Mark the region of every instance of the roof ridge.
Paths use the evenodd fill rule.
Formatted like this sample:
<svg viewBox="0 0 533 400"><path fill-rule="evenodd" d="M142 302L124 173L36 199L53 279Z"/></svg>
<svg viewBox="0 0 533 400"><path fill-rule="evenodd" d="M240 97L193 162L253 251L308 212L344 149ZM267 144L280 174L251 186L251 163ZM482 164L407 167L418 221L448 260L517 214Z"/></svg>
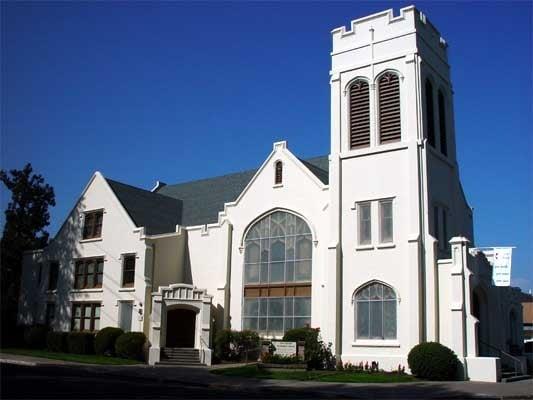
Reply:
<svg viewBox="0 0 533 400"><path fill-rule="evenodd" d="M218 179L226 177L233 175L249 173L258 171L260 167L253 169L249 169L215 176L188 181L185 181L171 184L167 184L158 189L158 191L153 193L158 193L160 189L165 187L182 185L187 184L198 183L206 181ZM299 158L299 160L306 163L310 163L309 160L312 160L325 157L328 157L328 153L324 155L311 157L305 159ZM311 164L312 166L321 170L322 171L327 172L326 170L315 165Z"/></svg>
<svg viewBox="0 0 533 400"><path fill-rule="evenodd" d="M178 200L174 197L171 197L157 192L153 192L150 190L145 189L129 184L115 180L110 178L104 177L105 180L109 182L115 183L132 188L138 190L148 193L152 195L158 196L174 200Z"/></svg>

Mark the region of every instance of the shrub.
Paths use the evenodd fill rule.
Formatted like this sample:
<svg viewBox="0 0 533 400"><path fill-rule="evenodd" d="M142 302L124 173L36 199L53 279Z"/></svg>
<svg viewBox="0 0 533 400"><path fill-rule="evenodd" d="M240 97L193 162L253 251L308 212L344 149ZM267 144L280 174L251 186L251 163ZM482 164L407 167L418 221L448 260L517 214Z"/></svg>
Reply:
<svg viewBox="0 0 533 400"><path fill-rule="evenodd" d="M115 346L115 352L117 356L124 358L130 359L143 360L144 356L144 345L146 341L146 336L141 332L128 332L124 333L116 339Z"/></svg>
<svg viewBox="0 0 533 400"><path fill-rule="evenodd" d="M24 333L24 341L26 345L30 348L39 349L44 349L46 345L47 332L47 328L43 325L35 325L27 328Z"/></svg>
<svg viewBox="0 0 533 400"><path fill-rule="evenodd" d="M68 332L58 332L50 331L47 335L46 342L46 346L49 351L58 352L68 352L68 344L67 342Z"/></svg>
<svg viewBox="0 0 533 400"><path fill-rule="evenodd" d="M227 329L218 332L215 338L215 357L221 360L228 361L238 361L242 359L252 358L259 353L259 337L257 333L253 331L247 330L240 332Z"/></svg>
<svg viewBox="0 0 533 400"><path fill-rule="evenodd" d="M68 335L67 340L68 352L75 354L94 354L94 333L88 332L71 332Z"/></svg>
<svg viewBox="0 0 533 400"><path fill-rule="evenodd" d="M442 344L434 342L421 343L413 347L409 353L408 358L408 364L413 374L417 377L432 380L455 380L457 376L459 364L459 360L454 352Z"/></svg>
<svg viewBox="0 0 533 400"><path fill-rule="evenodd" d="M115 343L118 337L125 333L122 329L114 327L106 327L96 333L95 339L95 353L99 355L104 355L113 356L115 353Z"/></svg>
<svg viewBox="0 0 533 400"><path fill-rule="evenodd" d="M306 327L304 328L298 328L287 331L282 339L285 341L302 341L305 343L304 358L307 361L309 369L331 369L335 367L335 360L331 350L331 343L326 345L322 340L320 336L320 328L312 328Z"/></svg>
<svg viewBox="0 0 533 400"><path fill-rule="evenodd" d="M300 364L304 362L297 356L285 356L277 355L269 353L265 353L261 355L261 360L263 363L282 364Z"/></svg>

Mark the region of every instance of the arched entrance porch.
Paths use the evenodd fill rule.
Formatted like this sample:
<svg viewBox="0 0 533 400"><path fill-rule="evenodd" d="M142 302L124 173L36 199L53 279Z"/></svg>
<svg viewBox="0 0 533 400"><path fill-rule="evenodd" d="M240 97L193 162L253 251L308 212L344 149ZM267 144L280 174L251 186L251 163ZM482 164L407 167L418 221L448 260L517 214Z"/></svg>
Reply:
<svg viewBox="0 0 533 400"><path fill-rule="evenodd" d="M150 325L150 338L151 346L149 354L149 364L153 365L160 360L161 347L178 347L199 349L200 361L206 365L211 365L211 314L212 296L208 295L206 291L187 284L174 284L167 287L160 287L158 292L152 294L152 309Z"/></svg>

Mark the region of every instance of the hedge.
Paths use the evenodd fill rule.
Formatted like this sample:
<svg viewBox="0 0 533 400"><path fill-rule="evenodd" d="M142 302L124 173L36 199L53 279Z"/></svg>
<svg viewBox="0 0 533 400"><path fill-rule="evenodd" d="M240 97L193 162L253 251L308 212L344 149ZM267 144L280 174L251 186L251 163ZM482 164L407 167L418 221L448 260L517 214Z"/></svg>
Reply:
<svg viewBox="0 0 533 400"><path fill-rule="evenodd" d="M68 352L76 354L94 354L94 333L88 332L70 332L67 338Z"/></svg>
<svg viewBox="0 0 533 400"><path fill-rule="evenodd" d="M68 332L56 332L52 331L48 332L46 340L46 346L49 351L58 352L68 352L68 344L67 340L68 336Z"/></svg>
<svg viewBox="0 0 533 400"><path fill-rule="evenodd" d="M458 373L459 361L455 353L447 347L437 342L425 342L417 345L412 348L408 355L408 365L414 375L420 378L439 381L448 380L456 380Z"/></svg>
<svg viewBox="0 0 533 400"><path fill-rule="evenodd" d="M130 359L143 360L144 356L144 345L146 341L146 336L141 332L128 332L123 334L116 339L115 346L115 354L119 357Z"/></svg>
<svg viewBox="0 0 533 400"><path fill-rule="evenodd" d="M35 325L27 328L24 333L24 341L26 345L30 348L39 349L44 349L46 345L47 335L48 329L43 325Z"/></svg>
<svg viewBox="0 0 533 400"><path fill-rule="evenodd" d="M237 331L226 329L217 333L215 337L215 357L220 360L229 361L238 361L242 359L246 359L248 353L249 359L254 358L259 352L259 337L257 333L249 330ZM250 353L250 350L255 351L255 354Z"/></svg>
<svg viewBox="0 0 533 400"><path fill-rule="evenodd" d="M96 333L95 340L95 353L99 355L106 355L111 356L115 355L115 343L118 337L125 333L122 329L114 327L106 327Z"/></svg>

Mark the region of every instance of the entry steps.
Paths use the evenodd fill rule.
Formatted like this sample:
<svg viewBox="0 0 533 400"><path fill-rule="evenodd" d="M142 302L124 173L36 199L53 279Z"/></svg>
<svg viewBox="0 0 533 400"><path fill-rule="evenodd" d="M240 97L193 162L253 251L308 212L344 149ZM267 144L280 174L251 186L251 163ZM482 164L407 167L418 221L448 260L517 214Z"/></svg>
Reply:
<svg viewBox="0 0 533 400"><path fill-rule="evenodd" d="M507 383L524 380L530 379L533 377L530 375L520 375L516 373L515 373L513 369L509 369L504 367L502 370L501 382L503 383Z"/></svg>
<svg viewBox="0 0 533 400"><path fill-rule="evenodd" d="M174 348L166 347L161 349L161 354L160 361L155 364L158 365L163 365L186 366L201 366L205 365L200 362L200 357L198 349L188 348Z"/></svg>

